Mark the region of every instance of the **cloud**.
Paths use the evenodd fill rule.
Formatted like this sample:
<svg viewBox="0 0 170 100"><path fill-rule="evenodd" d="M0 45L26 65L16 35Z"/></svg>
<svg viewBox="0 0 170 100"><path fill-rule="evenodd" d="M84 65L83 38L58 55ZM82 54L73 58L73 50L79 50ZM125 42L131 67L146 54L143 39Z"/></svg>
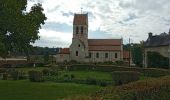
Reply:
<svg viewBox="0 0 170 100"><path fill-rule="evenodd" d="M83 8L83 13L88 13L89 19L89 38L107 38L112 37L119 38L123 37L124 41L124 43L128 43L128 38L132 38L133 42L139 43L142 40L146 40L148 36L148 32L152 32L155 34L159 34L163 32L167 32L170 27L170 13L169 15L170 10L169 8L170 4L169 0L99 0L92 0L94 1L88 0L34 0L30 0L28 4L28 10L32 4L39 2L42 3L43 9L44 7L44 13L46 14L47 18L46 25L42 27L42 30L40 30L40 34L42 37L40 41L38 42L45 41L50 41L51 45L60 46L70 46L67 44L71 44L72 32L72 25L73 21L74 13L81 13L81 8ZM53 38L49 38L47 34L44 36L45 32L47 32ZM53 42L51 44L51 41L55 41Z"/></svg>

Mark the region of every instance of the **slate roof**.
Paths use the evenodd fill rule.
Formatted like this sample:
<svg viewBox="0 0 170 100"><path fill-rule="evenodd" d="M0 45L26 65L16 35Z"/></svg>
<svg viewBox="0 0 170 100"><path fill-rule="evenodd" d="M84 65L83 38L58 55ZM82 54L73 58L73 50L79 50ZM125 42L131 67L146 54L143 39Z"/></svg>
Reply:
<svg viewBox="0 0 170 100"><path fill-rule="evenodd" d="M73 25L88 25L88 14L75 14L74 17Z"/></svg>
<svg viewBox="0 0 170 100"><path fill-rule="evenodd" d="M154 47L165 46L170 45L170 34L163 34L161 35L157 35L149 37L148 38L146 42L145 43L145 47Z"/></svg>

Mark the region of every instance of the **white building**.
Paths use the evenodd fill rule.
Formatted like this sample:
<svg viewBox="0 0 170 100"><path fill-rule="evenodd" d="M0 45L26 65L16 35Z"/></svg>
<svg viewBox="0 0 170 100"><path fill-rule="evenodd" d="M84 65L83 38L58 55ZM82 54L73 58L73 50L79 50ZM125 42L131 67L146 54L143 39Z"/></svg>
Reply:
<svg viewBox="0 0 170 100"><path fill-rule="evenodd" d="M65 48L61 49L60 50L59 54L57 54L56 59L57 62L69 61L74 60L80 62L100 62L111 61L113 62L119 60L123 60L123 40L121 39L88 39L88 14L76 14L74 15L73 28L73 34L72 43L69 48Z"/></svg>

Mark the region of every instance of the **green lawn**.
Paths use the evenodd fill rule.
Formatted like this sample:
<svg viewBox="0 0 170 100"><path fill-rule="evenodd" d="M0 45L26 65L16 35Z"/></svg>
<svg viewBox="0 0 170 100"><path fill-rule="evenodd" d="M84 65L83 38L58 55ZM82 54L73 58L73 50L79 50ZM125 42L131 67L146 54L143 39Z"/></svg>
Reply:
<svg viewBox="0 0 170 100"><path fill-rule="evenodd" d="M18 81L14 81L10 80L6 81L1 80L0 83L0 100L55 100L63 98L69 96L80 95L84 95L92 93L100 89L101 89L101 87L90 85L75 84L71 83L51 83L53 82L37 83L30 82L27 80Z"/></svg>

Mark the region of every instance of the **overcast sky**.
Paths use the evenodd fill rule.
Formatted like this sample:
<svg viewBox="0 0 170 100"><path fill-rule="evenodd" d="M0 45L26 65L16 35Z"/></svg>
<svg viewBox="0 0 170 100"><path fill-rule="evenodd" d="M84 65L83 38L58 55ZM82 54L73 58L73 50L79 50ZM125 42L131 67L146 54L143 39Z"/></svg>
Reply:
<svg viewBox="0 0 170 100"><path fill-rule="evenodd" d="M89 19L89 38L107 38L111 39L118 38L123 38L125 45L128 41L129 36L134 43L138 43L143 40L146 40L149 32L153 32L155 36L155 34L159 34L164 32L168 32L170 25L170 0L29 0L28 5L28 11L32 5L36 3L41 3L44 9L44 13L45 13L47 18L46 23L40 30L40 39L34 44L39 46L56 47L67 47L71 44L72 36L72 30L73 24L72 26L73 21L74 13L80 13L83 7L83 13L88 13Z"/></svg>

